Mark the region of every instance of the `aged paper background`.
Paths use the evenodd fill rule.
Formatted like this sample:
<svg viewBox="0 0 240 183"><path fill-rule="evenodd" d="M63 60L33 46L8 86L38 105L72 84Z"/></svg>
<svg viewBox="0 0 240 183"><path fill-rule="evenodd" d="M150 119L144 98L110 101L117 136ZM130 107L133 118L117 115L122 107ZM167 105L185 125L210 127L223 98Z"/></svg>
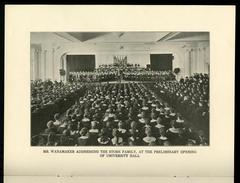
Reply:
<svg viewBox="0 0 240 183"><path fill-rule="evenodd" d="M229 6L106 6L24 6L6 5L5 28L5 116L4 133L5 175L15 175L78 176L162 176L166 177L179 176L202 177L233 177L234 133L234 66L235 18L235 6ZM144 149L197 150L197 154L146 154L138 158L117 158L101 159L95 154L45 154L41 152L45 147L30 147L30 35L30 31L138 31L210 31L210 37L210 136L210 147L116 147L120 149ZM101 147L55 147L59 149L104 149ZM114 149L114 147L103 147L107 149ZM53 147L46 147L53 150Z"/></svg>

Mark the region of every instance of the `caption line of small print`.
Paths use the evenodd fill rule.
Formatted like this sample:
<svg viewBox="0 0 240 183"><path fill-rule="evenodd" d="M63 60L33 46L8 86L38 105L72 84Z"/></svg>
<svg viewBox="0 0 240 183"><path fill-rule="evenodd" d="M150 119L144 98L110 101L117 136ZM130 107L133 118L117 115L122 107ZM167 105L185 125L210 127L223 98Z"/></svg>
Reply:
<svg viewBox="0 0 240 183"><path fill-rule="evenodd" d="M44 148L43 153L52 153L54 154L59 153L68 154L66 153L75 154L73 153L80 154L99 154L99 157L121 157L125 158L132 157L130 158L139 157L143 154L195 154L198 152L195 150L51 150L45 149Z"/></svg>

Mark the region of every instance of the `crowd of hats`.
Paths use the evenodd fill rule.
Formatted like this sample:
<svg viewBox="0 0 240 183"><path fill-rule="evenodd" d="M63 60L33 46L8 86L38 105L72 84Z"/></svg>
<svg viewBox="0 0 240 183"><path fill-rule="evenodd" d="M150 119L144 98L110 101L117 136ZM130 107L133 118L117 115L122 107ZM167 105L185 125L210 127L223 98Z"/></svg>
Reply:
<svg viewBox="0 0 240 183"><path fill-rule="evenodd" d="M161 81L155 85L156 91L160 91L160 97L167 101L170 105L175 107L177 110L191 121L197 124L203 124L205 125L209 123L209 76L206 74L195 74L192 76L180 79L180 81L170 81L172 82L165 81Z"/></svg>
<svg viewBox="0 0 240 183"><path fill-rule="evenodd" d="M132 83L98 84L90 85L84 96L79 98L73 106L67 110L63 118L58 114L54 115L54 120L48 122L46 130L40 135L34 138L34 145L63 146L72 146L76 145L81 146L101 146L111 146L124 145L128 146L157 145L161 146L178 145L207 145L208 141L202 130L199 131L191 128L186 122L181 115L166 103L160 100L150 88L152 84Z"/></svg>
<svg viewBox="0 0 240 183"><path fill-rule="evenodd" d="M80 89L83 85L79 83L70 83L56 82L58 81L53 82L49 80L44 81L38 80L34 80L36 81L31 81L31 112L32 112L36 111L49 104L54 104L57 100L62 99L63 99L68 95Z"/></svg>

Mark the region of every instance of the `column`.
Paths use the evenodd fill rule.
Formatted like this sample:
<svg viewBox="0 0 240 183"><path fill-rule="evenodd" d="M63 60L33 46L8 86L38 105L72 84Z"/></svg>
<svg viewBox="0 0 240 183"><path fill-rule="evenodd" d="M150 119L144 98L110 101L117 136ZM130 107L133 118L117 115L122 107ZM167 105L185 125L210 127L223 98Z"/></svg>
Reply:
<svg viewBox="0 0 240 183"><path fill-rule="evenodd" d="M196 50L197 49L193 48L191 50L191 67L192 65L191 70L191 74L192 76L195 72L196 74Z"/></svg>
<svg viewBox="0 0 240 183"><path fill-rule="evenodd" d="M67 60L67 54L64 54L63 61L64 59L63 64L64 62L64 67L66 74L65 73L65 78L64 79L66 83L68 80L68 76L69 72L68 74Z"/></svg>
<svg viewBox="0 0 240 183"><path fill-rule="evenodd" d="M42 79L42 72L43 74L42 69L41 67L42 65L41 61L42 63L42 57L41 56L42 52L40 47L38 50L38 58L37 56L38 60L38 71L39 69L38 74L38 79Z"/></svg>
<svg viewBox="0 0 240 183"><path fill-rule="evenodd" d="M35 75L34 60L34 48L31 48L30 53L30 79L33 80L35 79Z"/></svg>
<svg viewBox="0 0 240 183"><path fill-rule="evenodd" d="M65 74L66 73L65 62L65 53L61 55L60 60L60 69L61 69L65 70ZM60 78L62 81L66 81L65 80L66 74L65 75L65 76L61 76L60 74Z"/></svg>
<svg viewBox="0 0 240 183"><path fill-rule="evenodd" d="M44 68L43 66L44 73L44 77L43 77L45 81L47 78L47 69L46 65L47 59L47 50L44 50L43 53L43 62Z"/></svg>
<svg viewBox="0 0 240 183"><path fill-rule="evenodd" d="M199 48L196 48L196 72L199 73L200 71L201 64L200 61L201 63L200 56L200 52Z"/></svg>
<svg viewBox="0 0 240 183"><path fill-rule="evenodd" d="M189 76L190 74L190 62L189 57L190 59L189 54L190 50L189 49L185 49L185 57L184 55L185 59L184 64L185 76Z"/></svg>
<svg viewBox="0 0 240 183"><path fill-rule="evenodd" d="M205 51L205 61L207 64L207 72L206 73L210 74L210 47L208 46L206 46Z"/></svg>
<svg viewBox="0 0 240 183"><path fill-rule="evenodd" d="M207 69L208 65L207 67L206 56L206 49L204 45L202 48L202 53L203 67L203 73L207 73Z"/></svg>
<svg viewBox="0 0 240 183"><path fill-rule="evenodd" d="M55 67L54 69L55 65L54 63L56 62L54 62L55 56L55 50L53 47L52 52L52 79L54 82L55 78Z"/></svg>
<svg viewBox="0 0 240 183"><path fill-rule="evenodd" d="M189 75L192 75L194 71L193 70L193 63L194 65L193 60L193 49L190 49L189 54Z"/></svg>
<svg viewBox="0 0 240 183"><path fill-rule="evenodd" d="M34 64L35 76L35 80L39 79L39 69L38 64L39 66L38 59L38 51L35 47L34 52Z"/></svg>
<svg viewBox="0 0 240 183"><path fill-rule="evenodd" d="M198 48L197 49L197 53L198 51L197 56L197 71L198 73L202 73L203 71L202 67L203 69L203 61L201 56L202 52L200 47Z"/></svg>

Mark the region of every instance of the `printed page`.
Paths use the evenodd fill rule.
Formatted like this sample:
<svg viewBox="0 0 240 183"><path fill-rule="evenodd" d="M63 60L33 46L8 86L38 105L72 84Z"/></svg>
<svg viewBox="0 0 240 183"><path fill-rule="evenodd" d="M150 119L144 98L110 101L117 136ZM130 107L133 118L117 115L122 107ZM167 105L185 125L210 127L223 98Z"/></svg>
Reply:
<svg viewBox="0 0 240 183"><path fill-rule="evenodd" d="M4 167L5 182L19 182L46 181L53 182L75 182L86 177L91 177L85 182L104 181L106 177L116 177L116 182L122 181L118 177L136 177L133 181L146 182L151 176L153 180L162 178L166 182L176 182L175 176L180 182L232 182L233 178L234 154L234 94L235 28L235 6L142 6L138 5L110 6L96 6L30 5L26 6L6 5L5 11L5 95L4 152L5 156ZM65 106L75 105L80 106L87 101L94 102L99 95L101 100L109 95L111 99L105 99L110 102L119 95L113 92L133 92L130 96L150 94L154 99L165 96L168 85L154 80L157 73L161 76L173 73L179 83L188 76L196 83L194 79L204 78L199 80L199 87L208 79L207 87L210 93L203 92L203 97L209 94L209 99L192 100L189 105L193 106L198 105L198 109L205 105L208 109L208 117L204 131L196 127L196 138L188 138L186 142L178 141L165 142L164 132L157 129L158 137L153 129L149 128L151 121L159 126L164 125L152 115L147 119L147 113L148 107L141 103L142 108L136 107L142 111L137 122L143 129L140 143L134 146L131 136L118 136L119 132L124 133L126 129L121 122L116 123L116 130L112 130L109 136L104 136L107 132L105 128L97 130L94 126L99 123L90 122L86 114L81 121L82 128L77 132L72 125L68 125L67 130L61 133L81 134L75 143L66 146L57 144L63 141L63 135L49 135L52 125L58 125L58 121L63 116L67 116ZM168 118L170 114L177 114L175 121L165 124L166 133L179 135L177 139L182 139L182 134L188 129L187 125L179 127L183 121L190 124L204 125L199 122L199 118L185 118L182 114L191 115L182 107L174 108L163 100L159 103L164 111L164 119ZM39 84L31 82L39 79L44 82L51 78L54 87L47 90L45 96L55 92L54 97L61 97L63 91L80 92L87 91L87 95L81 96L75 101L70 97L63 101L63 108L55 108L55 98L44 98L45 113L35 112L42 109L34 100L42 94L34 94ZM172 72L153 71L158 67L153 65L154 61L160 59L156 55L165 55L164 59L171 59ZM106 64L113 68L114 81L99 81L103 68ZM80 67L86 67L88 75L83 83L79 83L76 78L83 77L74 61L87 60L88 64ZM86 129L91 128L88 133L99 132L93 144L87 145ZM141 82L126 80L130 77L138 78L136 75L130 76L132 72L121 69L134 67L135 73L143 73L140 77ZM116 114L110 110L106 110L108 117L117 120ZM187 85L186 89L195 94L199 93L198 89L194 90L193 85ZM147 104L152 108L156 108L158 102L152 104L153 99L147 99ZM91 61L99 70L91 75ZM60 114L51 116L49 121L47 114L60 112ZM151 73L151 79L147 81L146 73ZM94 104L96 109L100 109L102 115L103 108ZM178 102L174 101L170 100L174 106L179 106ZM40 134L39 129L44 130L48 135ZM59 142L50 140L59 137ZM104 93L99 92L96 88L100 88ZM95 177L104 177L104 180L100 178L96 180ZM183 99L183 101L188 100L188 96ZM206 110L201 115L206 116ZM48 143L42 143L44 138ZM146 68L143 72L140 67ZM122 96L127 98L127 93ZM191 125L190 132L194 129ZM76 84L69 86L71 82ZM65 125L61 121L59 125ZM128 106L127 102L122 105ZM76 118L72 117L73 123ZM77 55L84 55L84 58ZM38 142L33 141L37 138Z"/></svg>

